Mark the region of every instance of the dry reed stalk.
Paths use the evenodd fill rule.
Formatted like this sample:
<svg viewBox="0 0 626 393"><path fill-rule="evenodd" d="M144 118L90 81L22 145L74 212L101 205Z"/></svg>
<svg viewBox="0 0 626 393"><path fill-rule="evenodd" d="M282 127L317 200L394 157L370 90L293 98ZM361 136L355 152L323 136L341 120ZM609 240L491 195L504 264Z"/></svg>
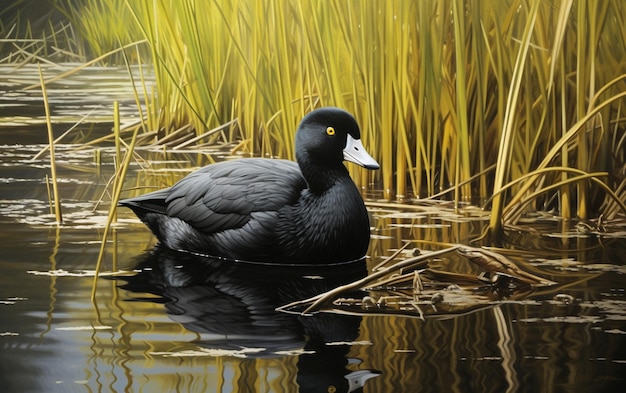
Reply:
<svg viewBox="0 0 626 393"><path fill-rule="evenodd" d="M362 127L364 143L383 166L376 174L349 168L358 185L383 187L388 197L431 196L445 189L454 189L456 202L473 197L495 196L490 226L497 233L515 206L529 191L525 183L515 183L516 179L545 167L542 158L552 154L550 165L575 168L591 173L616 170L616 163L603 159L620 152L611 135L622 131L619 108L622 103L623 82L611 83L621 71L625 49L621 39L608 40L603 37L626 37L623 6L618 0L596 5L589 1L558 0L518 0L494 3L469 0L370 2L334 0L324 3L289 0L269 3L225 0L161 2L146 0L93 0L86 9L72 9L93 47L104 53L111 50L112 37L118 36L119 46L148 41L159 92L144 100L150 101L149 130L173 132L188 124L197 136L237 118L240 126L227 133L254 155L293 158L293 132L303 114L318 106L335 105L353 112ZM551 200L558 200L562 216L589 215L595 191L584 184L563 184L563 188L539 195L526 209L535 209ZM570 139L568 131L595 110L598 101L612 102L599 111L602 122ZM564 173L540 178L529 182L540 189L549 183L566 182L570 175ZM80 11L90 14L90 18L80 18ZM485 169L495 165L495 174ZM603 192L605 200L613 197Z"/></svg>
<svg viewBox="0 0 626 393"><path fill-rule="evenodd" d="M61 224L63 221L62 215L61 202L58 187L55 158L54 141L53 129L50 112L49 104L45 82L41 68L41 67L38 63L38 70L41 86L44 104L48 136L51 172L52 186L54 202L54 210L57 223Z"/></svg>

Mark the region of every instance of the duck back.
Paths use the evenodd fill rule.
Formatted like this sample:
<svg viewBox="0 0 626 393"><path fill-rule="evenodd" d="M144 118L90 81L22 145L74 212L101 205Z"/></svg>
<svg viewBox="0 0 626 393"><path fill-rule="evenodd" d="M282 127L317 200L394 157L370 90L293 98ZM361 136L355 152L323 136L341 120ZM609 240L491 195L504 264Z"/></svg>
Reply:
<svg viewBox="0 0 626 393"><path fill-rule="evenodd" d="M368 215L358 190L347 174L339 177L329 189L322 193L311 193L296 163L284 160L252 159L241 159L207 166L191 174L169 188L122 201L120 205L130 207L166 247L172 249L248 261L301 264L306 263L333 263L358 259L364 256L369 242L369 224Z"/></svg>
<svg viewBox="0 0 626 393"><path fill-rule="evenodd" d="M359 126L352 115L340 108L326 107L309 112L302 118L295 137L296 162L271 159L242 159L209 165L189 175L170 188L121 201L120 205L130 207L150 228L164 245L170 249L188 251L205 255L250 261L299 264L305 263L324 264L352 261L364 257L369 243L369 219L364 203L343 162L349 161L368 169L378 169L379 165L367 152L361 143Z"/></svg>

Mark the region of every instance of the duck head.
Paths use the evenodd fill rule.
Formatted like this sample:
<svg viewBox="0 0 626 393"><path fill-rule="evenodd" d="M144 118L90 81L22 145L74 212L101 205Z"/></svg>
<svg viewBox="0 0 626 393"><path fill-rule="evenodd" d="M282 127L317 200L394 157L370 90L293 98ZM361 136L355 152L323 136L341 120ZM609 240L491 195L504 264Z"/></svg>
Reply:
<svg viewBox="0 0 626 393"><path fill-rule="evenodd" d="M296 136L296 158L299 163L307 162L322 166L339 166L344 160L349 161L371 170L379 169L379 165L367 152L361 142L359 125L351 114L341 109L332 107L324 107L308 113L301 121Z"/></svg>

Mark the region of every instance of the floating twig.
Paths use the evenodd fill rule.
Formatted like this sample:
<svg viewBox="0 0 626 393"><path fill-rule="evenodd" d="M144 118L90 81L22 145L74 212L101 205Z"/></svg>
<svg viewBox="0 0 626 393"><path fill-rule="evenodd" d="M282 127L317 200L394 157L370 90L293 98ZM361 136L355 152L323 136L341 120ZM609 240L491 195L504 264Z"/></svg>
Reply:
<svg viewBox="0 0 626 393"><path fill-rule="evenodd" d="M501 254L486 250L487 249L465 246L457 247L457 252L490 272L494 272L516 278L525 283L536 286L548 286L556 284L554 282L529 273L521 269L513 262Z"/></svg>
<svg viewBox="0 0 626 393"><path fill-rule="evenodd" d="M390 256L386 258L382 262L375 266L372 270L375 271L379 270L381 267L385 265L399 255L402 251L406 249L410 243L411 242L405 242L402 247L401 247L397 250Z"/></svg>
<svg viewBox="0 0 626 393"><path fill-rule="evenodd" d="M400 261L388 267L373 271L370 275L353 282L337 287L326 292L310 298L290 303L276 309L281 311L308 315L319 311L330 303L334 305L334 311L352 307L360 308L369 313L373 310L385 314L410 313L417 312L422 319L426 316L422 306L430 306L442 318L441 307L448 311L470 306L475 302L487 304L501 298L517 298L534 291L536 287L549 286L557 283L523 271L511 260L495 252L463 245L454 245L447 248L423 254ZM439 271L428 268L427 261L455 251L480 266L485 270L508 278L500 280L467 274ZM370 292L361 298L351 291L358 291ZM378 266L396 257L406 245ZM376 300L373 294L381 291L385 293ZM448 302L442 304L445 295Z"/></svg>
<svg viewBox="0 0 626 393"><path fill-rule="evenodd" d="M276 308L283 311L296 306L310 304L302 313L303 315L312 313L320 308L325 304L344 292L361 288L374 281L388 274L393 271L400 270L409 266L413 266L417 263L435 257L449 253L457 250L460 246L459 245L427 253L401 261L385 269L380 270L359 280L353 282L336 288L311 298L295 302Z"/></svg>

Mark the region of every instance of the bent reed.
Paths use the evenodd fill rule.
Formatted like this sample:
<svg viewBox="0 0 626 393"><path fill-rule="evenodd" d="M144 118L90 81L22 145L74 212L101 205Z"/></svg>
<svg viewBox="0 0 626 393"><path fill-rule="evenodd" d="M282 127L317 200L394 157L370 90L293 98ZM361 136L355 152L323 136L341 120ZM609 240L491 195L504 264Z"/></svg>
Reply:
<svg viewBox="0 0 626 393"><path fill-rule="evenodd" d="M563 218L615 217L622 214L626 197L626 135L623 111L626 87L626 6L622 1L524 0L321 1L305 0L256 1L234 0L92 0L81 3L62 1L57 2L94 58L136 43L138 50L129 57L139 62L149 59L156 75L156 93L146 93L146 130L173 133L185 128L196 134L196 141L210 138L209 130L217 130L252 155L293 158L293 134L302 115L320 106L339 106L353 113L361 125L364 144L382 166L377 174L350 167L357 184L382 188L389 199L424 198L441 194L458 202L486 200L492 211L490 230L499 231L503 224L514 224L525 211L556 209Z"/></svg>

